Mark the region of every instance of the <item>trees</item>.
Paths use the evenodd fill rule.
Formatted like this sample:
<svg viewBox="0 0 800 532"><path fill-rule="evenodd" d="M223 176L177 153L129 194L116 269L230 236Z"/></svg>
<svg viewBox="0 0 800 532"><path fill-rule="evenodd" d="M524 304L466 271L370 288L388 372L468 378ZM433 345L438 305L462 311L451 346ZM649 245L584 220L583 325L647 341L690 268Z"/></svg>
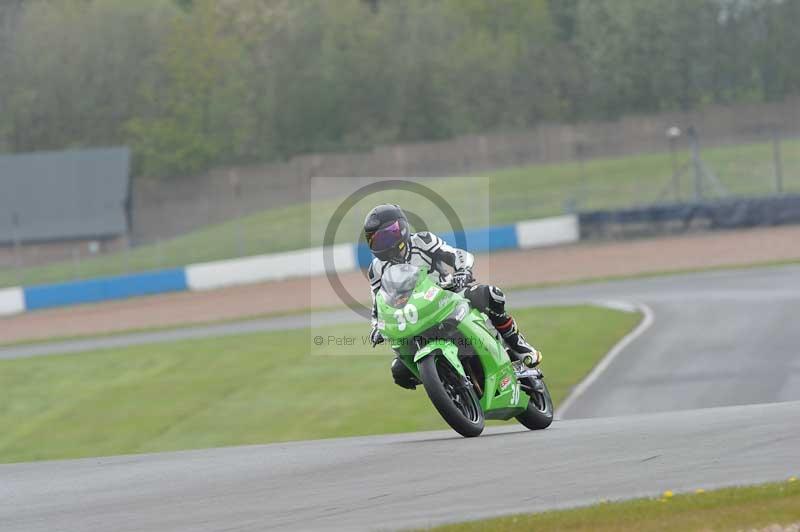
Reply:
<svg viewBox="0 0 800 532"><path fill-rule="evenodd" d="M612 118L624 113L693 108L708 102L775 100L800 92L800 32L800 1L790 0L386 0L57 0L8 0L0 11L0 150L15 151L129 143L134 147L137 173L155 176L190 174L224 162L280 159L311 151L359 149L383 143L437 139L465 133L528 127L542 121Z"/></svg>
<svg viewBox="0 0 800 532"><path fill-rule="evenodd" d="M71 146L116 144L123 141L122 125L128 118L143 113L146 107L139 96L139 83L148 63L160 46L174 8L169 1L149 0L134 3L124 0L105 0L101 2L26 2L12 25L2 27L2 40L8 44L2 60L2 105L11 124L5 141L11 152L62 148Z"/></svg>
<svg viewBox="0 0 800 532"><path fill-rule="evenodd" d="M240 44L234 37L223 32L223 15L213 0L195 0L187 14L176 16L166 40L154 60L155 71L141 86L149 110L146 116L132 118L126 126L133 143L139 171L145 175L158 176L194 173L203 170L212 164L233 160L242 155L243 142L250 129L245 101L246 89L243 78L244 56Z"/></svg>

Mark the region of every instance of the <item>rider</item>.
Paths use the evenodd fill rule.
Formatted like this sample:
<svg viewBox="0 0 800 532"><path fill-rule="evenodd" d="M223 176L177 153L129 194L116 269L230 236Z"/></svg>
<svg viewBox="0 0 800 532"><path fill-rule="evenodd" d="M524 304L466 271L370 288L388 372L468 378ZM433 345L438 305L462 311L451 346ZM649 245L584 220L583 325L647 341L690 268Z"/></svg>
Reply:
<svg viewBox="0 0 800 532"><path fill-rule="evenodd" d="M453 269L451 291L463 292L463 296L468 299L473 307L486 314L503 339L510 350L520 358L524 355L531 354L536 365L541 361L541 354L528 343L519 331L515 321L505 310L505 296L499 288L491 285L475 284L472 274L474 256L467 251L451 247L435 234L428 232L411 233L406 215L399 206L392 204L382 204L373 208L368 214L364 223L364 232L367 243L375 257L367 270L373 298L371 342L375 345L385 341L377 327L377 311L376 296L381 286L381 278L385 269L392 264L407 263L427 269L439 283L447 273L444 264ZM411 372L398 358L392 361L391 369L395 383L402 387L412 389L419 383Z"/></svg>

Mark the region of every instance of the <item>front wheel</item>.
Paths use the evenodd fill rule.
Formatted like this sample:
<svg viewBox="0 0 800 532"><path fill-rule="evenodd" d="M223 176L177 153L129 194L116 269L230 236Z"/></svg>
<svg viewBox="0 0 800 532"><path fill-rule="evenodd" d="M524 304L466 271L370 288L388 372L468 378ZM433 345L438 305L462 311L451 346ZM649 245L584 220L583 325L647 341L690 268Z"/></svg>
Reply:
<svg viewBox="0 0 800 532"><path fill-rule="evenodd" d="M466 437L474 437L481 434L484 427L484 414L473 389L465 384L464 379L450 364L445 357L432 354L420 360L418 365L421 379L424 387L431 401L444 419L456 432Z"/></svg>
<svg viewBox="0 0 800 532"><path fill-rule="evenodd" d="M528 394L530 398L526 411L515 417L519 422L526 427L532 430L544 429L550 426L553 420L553 403L548 389L543 379L523 378L520 383Z"/></svg>

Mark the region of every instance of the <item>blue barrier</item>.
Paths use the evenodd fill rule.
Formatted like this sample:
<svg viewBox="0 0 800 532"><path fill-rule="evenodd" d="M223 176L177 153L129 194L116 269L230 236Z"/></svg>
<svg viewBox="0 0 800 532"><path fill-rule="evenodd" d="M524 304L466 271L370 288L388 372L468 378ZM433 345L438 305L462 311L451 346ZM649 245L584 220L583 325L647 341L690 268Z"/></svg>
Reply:
<svg viewBox="0 0 800 532"><path fill-rule="evenodd" d="M514 249L518 247L517 233L514 225L500 226L466 230L458 233L451 232L445 233L437 233L445 242L456 247L461 247L461 242L465 242L464 247L472 253L483 253L491 251L507 249ZM357 263L360 268L367 268L374 258L368 246L364 242L354 246Z"/></svg>
<svg viewBox="0 0 800 532"><path fill-rule="evenodd" d="M516 249L518 246L517 234L515 224L489 227L466 230L463 234L463 239L466 244L466 250L472 253L484 253L492 251L508 249ZM453 246L460 247L460 243L456 233L440 233L439 236L449 244Z"/></svg>
<svg viewBox="0 0 800 532"><path fill-rule="evenodd" d="M87 303L167 292L188 290L184 268L173 269L112 277L91 279L57 284L28 287L23 288L26 310L32 310L83 303Z"/></svg>
<svg viewBox="0 0 800 532"><path fill-rule="evenodd" d="M358 243L360 244L354 245L354 252L356 259L357 266L362 269L367 269L373 260L373 256L367 244L363 243Z"/></svg>

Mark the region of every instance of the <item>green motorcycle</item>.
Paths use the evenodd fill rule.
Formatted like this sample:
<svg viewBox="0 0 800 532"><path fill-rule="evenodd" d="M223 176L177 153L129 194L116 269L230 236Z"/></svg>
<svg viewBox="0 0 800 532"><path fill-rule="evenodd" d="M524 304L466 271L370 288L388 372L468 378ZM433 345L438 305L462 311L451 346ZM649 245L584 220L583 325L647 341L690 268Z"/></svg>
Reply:
<svg viewBox="0 0 800 532"><path fill-rule="evenodd" d="M547 428L553 420L553 404L542 374L537 368L532 367L532 356L513 361L498 333L490 323L486 315L471 307L467 299L447 289L448 280L438 285L425 270L409 264L397 264L388 268L382 275L382 287L377 296L377 327L400 359L423 385L431 401L444 419L454 430L467 438L482 434L485 419L509 419L514 417L527 428L534 430Z"/></svg>

